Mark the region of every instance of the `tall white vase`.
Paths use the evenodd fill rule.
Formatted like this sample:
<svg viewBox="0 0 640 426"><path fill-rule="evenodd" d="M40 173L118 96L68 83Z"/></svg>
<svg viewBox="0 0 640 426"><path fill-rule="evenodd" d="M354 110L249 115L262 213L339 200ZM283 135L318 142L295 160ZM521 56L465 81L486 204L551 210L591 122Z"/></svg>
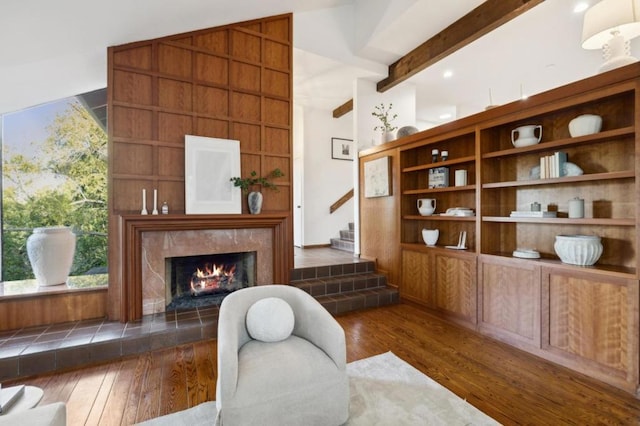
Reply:
<svg viewBox="0 0 640 426"><path fill-rule="evenodd" d="M263 196L261 192L253 191L248 194L248 199L247 197L249 212L252 214L259 214L261 211L263 200Z"/></svg>
<svg viewBox="0 0 640 426"><path fill-rule="evenodd" d="M65 284L72 266L76 243L76 236L71 231L69 227L60 226L58 227L49 227L35 228L27 240L27 252L36 280L40 286L50 286L54 285Z"/></svg>

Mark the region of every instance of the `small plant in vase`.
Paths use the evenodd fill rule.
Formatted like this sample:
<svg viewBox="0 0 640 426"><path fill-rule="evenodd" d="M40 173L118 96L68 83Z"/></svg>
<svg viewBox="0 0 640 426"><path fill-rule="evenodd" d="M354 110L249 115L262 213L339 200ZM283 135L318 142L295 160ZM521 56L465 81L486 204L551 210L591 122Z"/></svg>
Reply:
<svg viewBox="0 0 640 426"><path fill-rule="evenodd" d="M391 102L387 108L384 103L375 106L372 115L377 118L381 121L381 125L375 126L374 131L381 131L381 142L384 143L393 140L393 131L397 129L397 126L394 126L391 122L397 118L397 114L391 115L392 105Z"/></svg>
<svg viewBox="0 0 640 426"><path fill-rule="evenodd" d="M284 176L284 175L280 169L276 168L267 175L262 177L258 177L257 172L253 170L248 178L234 177L230 178L235 187L240 187L243 193L248 193L248 206L251 214L259 214L261 211L263 198L261 192L255 190L256 185L262 188L267 188L278 191L277 186L269 180Z"/></svg>

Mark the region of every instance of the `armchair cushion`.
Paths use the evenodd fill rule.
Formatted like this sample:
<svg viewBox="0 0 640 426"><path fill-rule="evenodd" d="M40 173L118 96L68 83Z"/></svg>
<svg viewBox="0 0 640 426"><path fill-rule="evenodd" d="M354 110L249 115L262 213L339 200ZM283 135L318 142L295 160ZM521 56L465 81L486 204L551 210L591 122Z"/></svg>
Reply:
<svg viewBox="0 0 640 426"><path fill-rule="evenodd" d="M246 325L248 333L253 339L264 342L277 342L287 339L291 334L294 327L295 319L293 311L291 307L287 302L280 298L274 297L269 297L256 301L248 310L246 316Z"/></svg>

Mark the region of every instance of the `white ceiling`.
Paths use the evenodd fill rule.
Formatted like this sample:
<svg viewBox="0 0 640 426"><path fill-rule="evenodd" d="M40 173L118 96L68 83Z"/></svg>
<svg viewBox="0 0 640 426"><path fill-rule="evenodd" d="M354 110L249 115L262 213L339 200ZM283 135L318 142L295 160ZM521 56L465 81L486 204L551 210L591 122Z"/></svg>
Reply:
<svg viewBox="0 0 640 426"><path fill-rule="evenodd" d="M332 110L351 98L354 78L365 78L377 82L385 77L388 65L480 4L483 0L233 0L111 0L107 2L92 0L10 0L3 3L0 16L0 33L3 41L0 56L0 114L106 86L106 47L289 12L294 12L294 95L296 103ZM443 122L439 117L444 111L452 111L459 117L482 110L488 104L490 89L494 105L516 100L522 92L532 94L595 74L601 59L600 52L583 50L580 46L582 13L574 13L573 8L581 0L547 0L538 6L413 77L403 84L416 85L418 95L417 116L422 122ZM449 80L442 77L444 70L451 70L453 75ZM592 4L597 0L582 0Z"/></svg>

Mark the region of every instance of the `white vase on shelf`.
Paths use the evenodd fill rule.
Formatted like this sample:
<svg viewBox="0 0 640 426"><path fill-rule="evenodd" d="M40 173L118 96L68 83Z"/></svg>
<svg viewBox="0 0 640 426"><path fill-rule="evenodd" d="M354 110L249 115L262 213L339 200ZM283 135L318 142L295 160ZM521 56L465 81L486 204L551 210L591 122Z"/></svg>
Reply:
<svg viewBox="0 0 640 426"><path fill-rule="evenodd" d="M62 284L66 283L72 265L75 252L76 241L76 237L69 227L61 226L54 227L45 227L35 228L27 240L27 252L36 280L40 286L49 286Z"/></svg>

